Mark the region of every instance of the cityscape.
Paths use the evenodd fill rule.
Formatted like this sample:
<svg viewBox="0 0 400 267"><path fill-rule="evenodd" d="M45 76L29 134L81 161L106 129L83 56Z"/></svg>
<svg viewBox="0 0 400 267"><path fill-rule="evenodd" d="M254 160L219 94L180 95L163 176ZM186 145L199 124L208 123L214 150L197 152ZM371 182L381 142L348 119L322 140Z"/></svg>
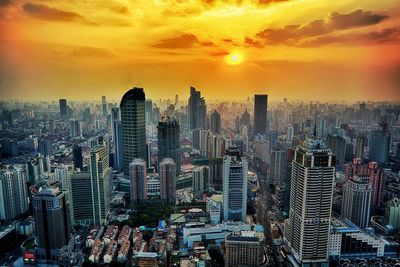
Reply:
<svg viewBox="0 0 400 267"><path fill-rule="evenodd" d="M242 267L400 267L400 7L397 0L376 1L256 0L153 0L68 1L28 0L0 0L0 266L33 266Z"/></svg>

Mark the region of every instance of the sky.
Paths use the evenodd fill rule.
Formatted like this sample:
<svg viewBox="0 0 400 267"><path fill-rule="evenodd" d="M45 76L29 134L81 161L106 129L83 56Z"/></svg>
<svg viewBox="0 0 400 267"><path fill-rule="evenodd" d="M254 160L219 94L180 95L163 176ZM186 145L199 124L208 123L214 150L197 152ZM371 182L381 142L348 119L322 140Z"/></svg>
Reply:
<svg viewBox="0 0 400 267"><path fill-rule="evenodd" d="M146 97L156 99L173 98L177 93L182 99L188 97L190 86L197 87L207 99L244 99L257 93L267 93L272 101L284 98L302 100L345 100L351 102L363 100L390 101L400 101L400 6L398 0L349 0L343 1L321 0L237 0L233 1L155 0L0 0L0 99L51 100L60 98L75 99L99 99L103 94L111 99L120 99L126 91L134 86L145 88Z"/></svg>

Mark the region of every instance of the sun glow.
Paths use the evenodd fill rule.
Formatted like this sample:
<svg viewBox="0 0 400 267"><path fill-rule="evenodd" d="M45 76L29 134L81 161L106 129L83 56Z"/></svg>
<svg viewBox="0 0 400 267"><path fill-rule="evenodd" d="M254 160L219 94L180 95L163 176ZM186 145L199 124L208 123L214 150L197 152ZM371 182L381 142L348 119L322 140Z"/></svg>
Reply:
<svg viewBox="0 0 400 267"><path fill-rule="evenodd" d="M225 58L225 62L229 65L237 65L241 64L244 60L243 54L239 52L235 51L228 54Z"/></svg>

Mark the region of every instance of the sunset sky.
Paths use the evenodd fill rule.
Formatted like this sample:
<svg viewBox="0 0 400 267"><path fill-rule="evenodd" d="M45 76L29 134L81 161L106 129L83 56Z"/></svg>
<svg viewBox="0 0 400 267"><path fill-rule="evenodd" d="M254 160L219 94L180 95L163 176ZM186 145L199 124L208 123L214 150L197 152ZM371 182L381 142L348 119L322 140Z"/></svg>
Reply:
<svg viewBox="0 0 400 267"><path fill-rule="evenodd" d="M145 87L146 96L153 98L173 98L176 93L185 99L188 95L190 85L195 86L209 99L244 99L256 93L268 93L273 100L282 98L312 100L400 100L400 0L339 0L257 0L252 1L134 0L97 1L93 0L0 0L0 99L50 100L59 98L78 99L99 99L103 94L112 99L120 99L124 92L132 86Z"/></svg>

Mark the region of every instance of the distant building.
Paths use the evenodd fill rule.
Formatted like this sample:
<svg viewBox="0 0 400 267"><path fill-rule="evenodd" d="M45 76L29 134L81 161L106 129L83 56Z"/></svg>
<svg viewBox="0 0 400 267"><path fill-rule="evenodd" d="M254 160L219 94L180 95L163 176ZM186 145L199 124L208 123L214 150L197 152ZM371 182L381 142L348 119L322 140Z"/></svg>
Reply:
<svg viewBox="0 0 400 267"><path fill-rule="evenodd" d="M63 247L67 246L69 241L69 237L68 208L68 201L66 193L62 191L57 187L52 187L46 186L35 192L33 192L33 206L36 230L38 248L36 250L36 258L39 263L56 264Z"/></svg>
<svg viewBox="0 0 400 267"><path fill-rule="evenodd" d="M214 112L211 113L210 118L210 128L214 135L215 134L220 134L221 132L221 116L215 109Z"/></svg>
<svg viewBox="0 0 400 267"><path fill-rule="evenodd" d="M59 99L59 101L60 115L61 119L66 120L68 117L68 109L67 100L65 99Z"/></svg>
<svg viewBox="0 0 400 267"><path fill-rule="evenodd" d="M91 178L91 174L88 170L87 172L73 172L70 177L69 182L69 187L70 189L69 196L71 215L71 223L74 225L93 224L95 220L93 210L94 212L92 184Z"/></svg>
<svg viewBox="0 0 400 267"><path fill-rule="evenodd" d="M210 182L209 183L210 174L210 170L208 166L199 166L201 167L196 167L193 171L192 176L193 174L193 191L196 196L199 196L209 190L209 186Z"/></svg>
<svg viewBox="0 0 400 267"><path fill-rule="evenodd" d="M224 157L223 168L223 212L224 220L229 220L240 221L244 222L246 218L247 206L247 180L248 162L246 158L239 159L240 157L232 155L228 155Z"/></svg>
<svg viewBox="0 0 400 267"><path fill-rule="evenodd" d="M160 172L159 170L160 178L160 196L162 200L175 204L176 190L176 165L172 158L165 158L161 161L160 166Z"/></svg>
<svg viewBox="0 0 400 267"><path fill-rule="evenodd" d="M108 214L110 209L111 187L110 188L111 182L110 183L111 175L111 169L109 166L109 158L107 148L107 146L103 145L99 145L94 147L90 150L90 168L91 174L92 192L94 220L94 224L100 224L105 223Z"/></svg>
<svg viewBox="0 0 400 267"><path fill-rule="evenodd" d="M267 163L270 163L270 142L266 140L256 140L254 143L255 150L255 154L254 156L258 159Z"/></svg>
<svg viewBox="0 0 400 267"><path fill-rule="evenodd" d="M73 158L74 168L77 169L83 170L83 160L82 147L78 145L74 145L73 148Z"/></svg>
<svg viewBox="0 0 400 267"><path fill-rule="evenodd" d="M370 219L370 214L372 195L372 187L370 181L369 175L363 175L361 176L354 176L348 179L346 183L343 186L342 215L341 213L342 218L346 218L359 227L364 228L368 227Z"/></svg>
<svg viewBox="0 0 400 267"><path fill-rule="evenodd" d="M107 103L106 96L102 96L102 113L103 117L106 117L108 112L107 107Z"/></svg>
<svg viewBox="0 0 400 267"><path fill-rule="evenodd" d="M123 166L122 149L122 135L121 122L120 109L118 108L112 108L111 112L112 126L112 140L114 144L114 163L115 169L119 170L117 171L122 171Z"/></svg>
<svg viewBox="0 0 400 267"><path fill-rule="evenodd" d="M369 161L374 161L380 163L385 163L389 161L389 152L390 148L391 136L388 132L384 131L376 131L371 133L371 135L369 139Z"/></svg>
<svg viewBox="0 0 400 267"><path fill-rule="evenodd" d="M70 136L73 138L82 137L82 129L80 121L76 120L77 119L73 119L71 120L70 121Z"/></svg>
<svg viewBox="0 0 400 267"><path fill-rule="evenodd" d="M50 140L44 139L40 139L38 145L39 153L44 156L51 156L52 154L52 142Z"/></svg>
<svg viewBox="0 0 400 267"><path fill-rule="evenodd" d="M254 100L254 123L253 127L254 131L253 134L256 135L265 135L267 132L267 111L268 99L268 95L255 95Z"/></svg>
<svg viewBox="0 0 400 267"><path fill-rule="evenodd" d="M345 139L341 136L337 135L328 135L327 138L327 146L336 156L336 165L341 166L345 163L345 155L346 143Z"/></svg>
<svg viewBox="0 0 400 267"><path fill-rule="evenodd" d="M140 202L142 202L147 199L147 170L146 163L144 160L140 159L134 159L130 164L129 168L130 170L129 174L130 178L131 185L130 186L130 202L131 206L135 206L136 205Z"/></svg>
<svg viewBox="0 0 400 267"><path fill-rule="evenodd" d="M360 158L361 160L361 162L364 158L364 153L367 142L367 138L365 134L363 133L361 133L357 136L356 141L355 154L355 158Z"/></svg>
<svg viewBox="0 0 400 267"><path fill-rule="evenodd" d="M287 151L285 148L281 147L277 147L273 149L272 148L270 155L270 162L269 175L270 183L276 184L285 183L287 182L288 174L288 164L287 157L288 159Z"/></svg>
<svg viewBox="0 0 400 267"><path fill-rule="evenodd" d="M171 158L175 162L176 168L176 175L179 175L181 170L181 164L180 141L180 126L178 121L172 118L168 117L158 123L158 128L157 126L158 132L157 136L158 144L158 161L159 165L165 158Z"/></svg>
<svg viewBox="0 0 400 267"><path fill-rule="evenodd" d="M225 267L233 267L242 266L255 267L260 266L264 261L264 248L263 239L257 236L255 231L239 231L232 233L225 238Z"/></svg>
<svg viewBox="0 0 400 267"><path fill-rule="evenodd" d="M146 133L145 110L145 94L143 88L139 88L135 87L124 94L121 101L120 106L121 118L122 146L123 172L127 177L129 173L129 166L132 160L139 158L145 160L146 158Z"/></svg>
<svg viewBox="0 0 400 267"><path fill-rule="evenodd" d="M201 92L196 90L194 87L190 87L190 96L188 102L189 129L195 129L200 128L207 129L206 124L207 118L206 120L207 111L205 99L201 96Z"/></svg>

